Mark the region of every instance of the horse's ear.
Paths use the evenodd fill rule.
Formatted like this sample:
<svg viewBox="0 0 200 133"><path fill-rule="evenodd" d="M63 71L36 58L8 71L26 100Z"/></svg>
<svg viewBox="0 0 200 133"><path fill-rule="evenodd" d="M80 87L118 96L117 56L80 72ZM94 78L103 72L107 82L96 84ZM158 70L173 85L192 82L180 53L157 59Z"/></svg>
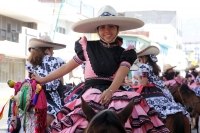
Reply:
<svg viewBox="0 0 200 133"><path fill-rule="evenodd" d="M96 114L96 113L85 101L81 96L81 98L82 104L81 104L83 112L86 116L87 119L90 123L90 121Z"/></svg>
<svg viewBox="0 0 200 133"><path fill-rule="evenodd" d="M125 107L117 114L118 116L121 120L124 125L130 116L133 110L134 102L133 98L126 107Z"/></svg>

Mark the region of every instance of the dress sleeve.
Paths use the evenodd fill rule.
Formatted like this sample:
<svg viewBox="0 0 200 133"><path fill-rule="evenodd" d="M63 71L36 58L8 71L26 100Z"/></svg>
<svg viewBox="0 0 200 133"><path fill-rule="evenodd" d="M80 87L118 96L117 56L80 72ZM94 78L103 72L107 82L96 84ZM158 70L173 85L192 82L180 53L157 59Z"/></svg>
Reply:
<svg viewBox="0 0 200 133"><path fill-rule="evenodd" d="M32 64L28 61L26 61L25 67L28 72L33 73L33 68Z"/></svg>
<svg viewBox="0 0 200 133"><path fill-rule="evenodd" d="M129 45L129 47L123 51L123 52L120 58L120 63L121 61L120 66L124 66L129 68L130 70L130 68L134 62L137 58L136 51L135 53L134 46L133 45Z"/></svg>
<svg viewBox="0 0 200 133"><path fill-rule="evenodd" d="M63 59L62 59L59 57L57 57L58 64L61 66L64 64L66 64Z"/></svg>
<svg viewBox="0 0 200 133"><path fill-rule="evenodd" d="M146 77L147 78L149 74L149 71L150 69L148 64L142 64L140 67L140 69L142 73L142 77Z"/></svg>
<svg viewBox="0 0 200 133"><path fill-rule="evenodd" d="M76 55L73 57L74 61L79 64L81 64L85 61L84 52L85 48L87 44L87 40L86 37L83 37L81 38L75 42L75 49L74 47Z"/></svg>

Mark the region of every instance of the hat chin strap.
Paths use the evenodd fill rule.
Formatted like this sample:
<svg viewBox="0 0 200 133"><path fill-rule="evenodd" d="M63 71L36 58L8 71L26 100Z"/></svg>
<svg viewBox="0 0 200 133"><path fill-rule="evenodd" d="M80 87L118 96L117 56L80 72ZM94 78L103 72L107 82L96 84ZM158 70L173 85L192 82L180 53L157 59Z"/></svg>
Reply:
<svg viewBox="0 0 200 133"><path fill-rule="evenodd" d="M118 29L117 32L117 33L115 37L110 41L109 42L104 40L99 34L98 30L97 29L97 33L100 39L106 43L107 43L108 47L110 47L110 43L116 42L115 41L118 35L119 31Z"/></svg>

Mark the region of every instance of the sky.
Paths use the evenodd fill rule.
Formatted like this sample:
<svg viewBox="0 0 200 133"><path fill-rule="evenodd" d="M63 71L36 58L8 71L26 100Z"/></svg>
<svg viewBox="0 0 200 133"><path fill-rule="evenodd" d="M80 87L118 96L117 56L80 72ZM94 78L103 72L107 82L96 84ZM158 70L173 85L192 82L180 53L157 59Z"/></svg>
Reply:
<svg viewBox="0 0 200 133"><path fill-rule="evenodd" d="M180 17L185 18L200 18L200 0L82 0L83 2L84 3L93 6L95 9L95 14L102 6L107 5L109 5L115 8L117 12L133 11L152 10L164 10L173 11L177 11Z"/></svg>

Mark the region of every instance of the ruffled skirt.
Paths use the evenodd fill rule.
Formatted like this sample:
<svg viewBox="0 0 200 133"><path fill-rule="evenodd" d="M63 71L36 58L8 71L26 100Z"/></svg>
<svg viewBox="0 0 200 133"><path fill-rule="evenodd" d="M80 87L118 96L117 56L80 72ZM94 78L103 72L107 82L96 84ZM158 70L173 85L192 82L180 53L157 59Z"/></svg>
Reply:
<svg viewBox="0 0 200 133"><path fill-rule="evenodd" d="M158 117L157 113L154 109L149 107L146 102L144 98L142 96L135 92L121 91L120 90L114 93L111 99L109 104L104 106L100 104L99 103L99 99L102 92L99 90L94 88L90 88L82 95L83 99L97 112L103 109L110 109L114 110L118 112L124 108L129 102L132 99L134 99L135 106L134 107L131 115L125 124L125 127L128 133L168 133L169 131L164 125ZM57 115L57 117L51 124L47 129L47 132L56 133L83 133L88 124L88 122L81 108L81 99L75 99L75 100L65 105Z"/></svg>
<svg viewBox="0 0 200 133"><path fill-rule="evenodd" d="M141 95L145 98L148 105L153 108L158 112L160 118L165 119L167 118L167 115L174 114L181 112L188 117L189 121L191 120L189 113L186 110L180 103L176 103L171 93L165 88L159 88L155 86L144 86L142 90Z"/></svg>

